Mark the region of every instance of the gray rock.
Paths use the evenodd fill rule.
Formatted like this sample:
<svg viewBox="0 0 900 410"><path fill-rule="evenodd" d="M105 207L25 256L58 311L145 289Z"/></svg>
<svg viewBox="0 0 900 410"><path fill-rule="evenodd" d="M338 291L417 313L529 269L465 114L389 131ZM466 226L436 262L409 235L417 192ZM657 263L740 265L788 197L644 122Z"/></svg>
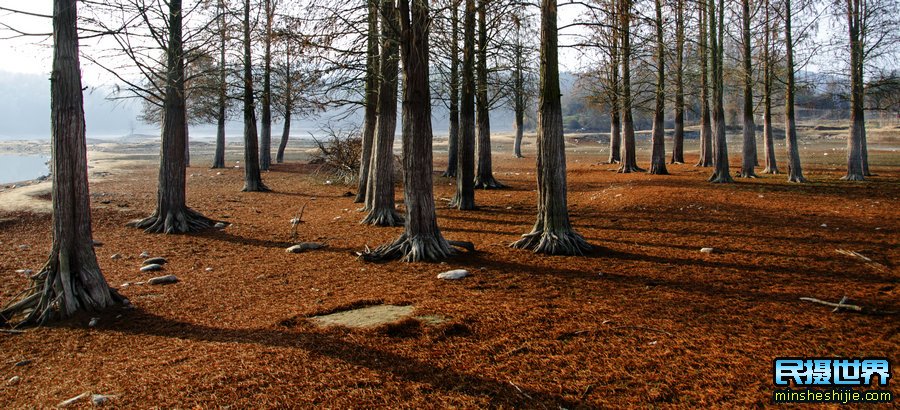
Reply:
<svg viewBox="0 0 900 410"><path fill-rule="evenodd" d="M156 257L148 259L147 259L143 261L142 265L144 266L153 265L163 265L167 263L166 259L162 257Z"/></svg>
<svg viewBox="0 0 900 410"><path fill-rule="evenodd" d="M95 240L93 242L93 246L96 247L101 247L105 244L101 241Z"/></svg>
<svg viewBox="0 0 900 410"><path fill-rule="evenodd" d="M151 285L160 285L173 284L179 282L179 279L174 275L168 275L166 276L156 277L148 280L147 283Z"/></svg>
<svg viewBox="0 0 900 410"><path fill-rule="evenodd" d="M16 367L23 367L28 365L32 363L32 361L27 359L25 360L23 360L16 363L15 364Z"/></svg>
<svg viewBox="0 0 900 410"><path fill-rule="evenodd" d="M456 269L458 270L453 270L441 273L437 275L437 279L452 280L458 280L466 277L470 275L469 271L462 269Z"/></svg>
<svg viewBox="0 0 900 410"><path fill-rule="evenodd" d="M217 222L214 226L215 229L223 229L227 227L227 224L226 224L222 222Z"/></svg>
<svg viewBox="0 0 900 410"><path fill-rule="evenodd" d="M111 257L112 260L118 260L122 258L122 256L120 254L116 253L117 254L113 254Z"/></svg>
<svg viewBox="0 0 900 410"><path fill-rule="evenodd" d="M144 266L139 270L142 272L151 272L163 270L163 266L158 264L152 264Z"/></svg>
<svg viewBox="0 0 900 410"><path fill-rule="evenodd" d="M101 406L108 403L110 400L111 396L102 395L98 394L93 394L91 397L91 401L94 406Z"/></svg>
<svg viewBox="0 0 900 410"><path fill-rule="evenodd" d="M710 247L704 247L706 248L701 248L700 252L705 253L712 254L710 253L715 253L715 249Z"/></svg>
<svg viewBox="0 0 900 410"><path fill-rule="evenodd" d="M145 251L138 255L142 258L148 258L150 257L150 253L146 251Z"/></svg>
<svg viewBox="0 0 900 410"><path fill-rule="evenodd" d="M15 272L24 276L31 276L29 275L33 274L33 270L29 269L20 269Z"/></svg>
<svg viewBox="0 0 900 410"><path fill-rule="evenodd" d="M17 376L14 376L7 381L7 385L11 386L15 386L16 385L21 381L21 377Z"/></svg>
<svg viewBox="0 0 900 410"><path fill-rule="evenodd" d="M286 249L286 253L301 253L310 250L314 250L321 249L326 247L326 245L321 243L308 242L304 242L290 247Z"/></svg>
<svg viewBox="0 0 900 410"><path fill-rule="evenodd" d="M96 317L92 317L94 318L91 318L88 324L88 327L92 327L90 328L96 327L99 322L100 319Z"/></svg>
<svg viewBox="0 0 900 410"><path fill-rule="evenodd" d="M56 405L59 408L65 408L73 405L90 397L91 395L88 391L79 395L69 399L63 401Z"/></svg>
<svg viewBox="0 0 900 410"><path fill-rule="evenodd" d="M31 246L24 244L18 246L18 249L23 251L25 250L29 250Z"/></svg>
<svg viewBox="0 0 900 410"><path fill-rule="evenodd" d="M205 270L206 272L210 272L214 271L214 268L210 267L207 267Z"/></svg>

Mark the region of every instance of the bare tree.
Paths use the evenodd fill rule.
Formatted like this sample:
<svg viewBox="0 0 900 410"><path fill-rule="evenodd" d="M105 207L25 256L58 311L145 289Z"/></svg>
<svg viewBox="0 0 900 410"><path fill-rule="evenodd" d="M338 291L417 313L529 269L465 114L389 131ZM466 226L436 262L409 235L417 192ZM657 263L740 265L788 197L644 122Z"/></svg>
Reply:
<svg viewBox="0 0 900 410"><path fill-rule="evenodd" d="M532 231L510 246L517 248L532 250L539 253L569 255L580 255L592 249L591 245L579 234L572 229L569 219L567 201L565 146L563 131L562 107L560 97L557 22L557 0L541 0L541 46L539 112L539 125L537 141L537 173L538 197L537 220Z"/></svg>
<svg viewBox="0 0 900 410"><path fill-rule="evenodd" d="M632 57L631 34L631 25L633 10L632 0L619 0L619 32L621 37L622 87L622 103L623 147L621 167L617 171L621 173L640 172L645 170L637 167L634 122L632 110L634 100L633 99L631 83L631 61Z"/></svg>
<svg viewBox="0 0 900 410"><path fill-rule="evenodd" d="M219 76L218 93L217 122L216 147L213 161L212 168L225 168L225 131L227 107L228 90L226 60L227 36L226 14L225 0L217 0L217 16L219 40L219 61L218 72Z"/></svg>
<svg viewBox="0 0 900 410"><path fill-rule="evenodd" d="M666 168L665 151L665 125L664 121L665 103L665 52L663 40L663 31L662 0L655 0L656 19L655 19L657 54L657 79L654 118L652 133L652 141L651 164L649 171L650 174L664 175L669 174Z"/></svg>
<svg viewBox="0 0 900 410"><path fill-rule="evenodd" d="M799 148L797 141L797 136L794 104L795 98L795 72L792 33L791 25L792 21L791 0L784 0L784 12L786 59L786 86L785 109L785 129L788 154L788 181L799 183L807 182L807 180L803 175L800 161Z"/></svg>
<svg viewBox="0 0 900 410"><path fill-rule="evenodd" d="M757 164L756 129L754 118L753 81L751 46L751 19L750 0L741 0L742 12L742 43L743 53L742 57L743 69L742 76L744 89L743 96L743 145L742 166L739 176L747 178L757 178L754 168Z"/></svg>
<svg viewBox="0 0 900 410"><path fill-rule="evenodd" d="M475 161L474 157L475 147L475 87L476 87L474 70L475 62L475 0L465 0L464 30L462 98L462 109L459 117L460 127L457 145L457 184L456 193L450 204L451 207L455 207L461 210L470 210L475 208L475 196L474 192L475 184Z"/></svg>
<svg viewBox="0 0 900 410"><path fill-rule="evenodd" d="M765 157L765 165L764 174L779 174L775 153L772 117L772 98L774 75L774 58L772 54L773 43L775 42L775 31L776 27L773 23L770 0L764 0L764 14L765 18L764 37L763 60L762 64L764 72L763 77L763 133Z"/></svg>
<svg viewBox="0 0 900 410"><path fill-rule="evenodd" d="M488 42L486 17L488 0L478 0L478 36L477 49L478 57L476 67L476 106L477 138L476 142L477 160L475 179L475 187L481 189L496 189L506 187L493 177L489 113L490 109L488 95L488 79L487 56Z"/></svg>
<svg viewBox="0 0 900 410"><path fill-rule="evenodd" d="M52 244L49 258L41 271L31 277L32 285L19 298L0 310L0 325L40 325L48 321L67 318L79 312L103 310L128 301L108 286L97 262L92 236L82 89L77 26L77 0L53 0L53 28L54 48L51 78L52 160Z"/></svg>
<svg viewBox="0 0 900 410"><path fill-rule="evenodd" d="M243 87L244 121L244 166L245 182L243 192L265 192L270 190L263 182L260 171L257 126L253 86L252 63L250 28L250 0L245 0L243 14L243 34L244 64Z"/></svg>
<svg viewBox="0 0 900 410"><path fill-rule="evenodd" d="M697 2L699 18L699 57L700 73L700 107L701 112L700 119L700 153L698 162L695 166L702 167L709 167L713 165L711 117L709 103L709 95L711 75L709 71L710 65L709 45L708 44L709 10L707 3L715 0L707 0L702 2Z"/></svg>
<svg viewBox="0 0 900 410"><path fill-rule="evenodd" d="M264 0L265 25L265 31L263 37L264 49L263 66L263 87L261 99L261 128L259 156L260 156L259 165L261 170L268 171L271 164L272 111L272 87L271 83L272 71L272 55L271 51L273 39L273 33L272 28L275 15L275 3L271 0Z"/></svg>
<svg viewBox="0 0 900 410"><path fill-rule="evenodd" d="M732 183L733 180L729 172L729 167L724 106L723 102L724 96L724 0L718 0L718 10L716 6L716 0L708 0L709 6L709 51L711 55L711 59L713 98L713 108L712 113L714 149L714 172L709 181L715 183Z"/></svg>
<svg viewBox="0 0 900 410"><path fill-rule="evenodd" d="M673 148L671 162L673 164L681 164L685 163L684 156L684 83L683 75L684 71L683 62L684 58L685 30L685 0L676 0L675 21L675 87L675 127L673 137Z"/></svg>
<svg viewBox="0 0 900 410"><path fill-rule="evenodd" d="M459 98L460 89L459 78L459 16L460 0L450 0L451 18L450 53L449 57L450 61L450 72L449 89L450 93L449 112L448 162L447 168L443 175L445 177L456 177L458 172L460 115Z"/></svg>
<svg viewBox="0 0 900 410"><path fill-rule="evenodd" d="M365 108L360 172L357 192L354 203L364 203L367 195L367 187L369 183L370 166L372 162L372 149L377 125L378 91L379 84L378 71L380 53L378 42L378 20L379 0L367 0L368 10L367 53L365 87Z"/></svg>

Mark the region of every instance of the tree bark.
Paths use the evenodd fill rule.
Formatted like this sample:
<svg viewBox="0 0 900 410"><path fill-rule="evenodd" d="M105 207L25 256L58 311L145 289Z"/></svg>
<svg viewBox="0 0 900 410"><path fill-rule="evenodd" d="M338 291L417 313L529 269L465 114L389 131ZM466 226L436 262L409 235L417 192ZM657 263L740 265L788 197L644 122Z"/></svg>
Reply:
<svg viewBox="0 0 900 410"><path fill-rule="evenodd" d="M271 53L272 35L272 25L274 17L274 9L272 6L272 0L265 0L264 4L266 17L265 24L264 49L264 61L263 84L261 116L261 125L260 148L259 152L260 158L259 164L261 170L268 171L271 164L271 146L272 124L271 101L271 65L272 57Z"/></svg>
<svg viewBox="0 0 900 410"><path fill-rule="evenodd" d="M743 134L742 165L740 176L746 178L757 178L754 168L757 164L756 125L754 119L753 84L751 56L750 5L750 0L741 0L742 4L742 13L743 79L744 91L743 95L744 99L743 104Z"/></svg>
<svg viewBox="0 0 900 410"><path fill-rule="evenodd" d="M848 139L848 162L847 173L842 179L852 181L863 181L868 173L863 161L865 133L864 110L864 91L862 73L862 59L863 49L860 32L862 24L861 13L861 5L859 0L846 0L847 9L846 10L848 26L850 59L851 107L851 124Z"/></svg>
<svg viewBox="0 0 900 410"><path fill-rule="evenodd" d="M253 90L252 61L250 34L250 0L245 0L244 5L243 25L244 71L243 81L244 89L243 97L244 109L244 141L245 145L244 156L245 183L243 188L243 192L266 192L270 189L263 183L260 172L257 126Z"/></svg>
<svg viewBox="0 0 900 410"><path fill-rule="evenodd" d="M161 134L160 163L158 181L157 207L153 214L147 218L129 222L128 225L153 233L179 234L204 230L213 226L213 221L188 208L186 204L186 142L187 127L185 101L185 68L183 54L182 24L183 18L180 0L169 1L169 34L167 52L167 67L165 96L163 108L163 123Z"/></svg>
<svg viewBox="0 0 900 410"><path fill-rule="evenodd" d="M448 154L448 163L446 171L443 174L444 177L456 177L458 165L458 147L460 123L459 102L459 95L460 91L459 78L459 14L460 0L453 0L451 4L451 43L450 92Z"/></svg>
<svg viewBox="0 0 900 410"><path fill-rule="evenodd" d="M477 166L475 178L475 187L481 189L498 189L506 187L495 179L492 172L492 158L490 128L487 68L487 52L488 44L486 18L488 0L478 0L478 58L476 66L476 79L477 83L476 94L476 106L477 138L476 142L477 160Z"/></svg>
<svg viewBox="0 0 900 410"><path fill-rule="evenodd" d="M666 168L665 151L665 126L664 122L665 102L665 55L663 37L662 0L655 0L656 20L657 62L657 77L655 105L654 120L652 132L652 141L651 164L649 171L650 174L663 175L669 174Z"/></svg>
<svg viewBox="0 0 900 410"><path fill-rule="evenodd" d="M716 11L715 0L710 0L709 5L709 17L710 23L709 27L711 63L713 80L713 88L714 102L712 116L713 116L714 162L714 172L709 181L715 183L730 183L734 182L729 172L729 164L726 134L724 104L724 77L723 73L724 59L724 0L720 0Z"/></svg>
<svg viewBox="0 0 900 410"><path fill-rule="evenodd" d="M620 0L619 4L621 8L619 16L622 50L622 107L623 141L622 164L618 171L620 173L640 172L645 170L638 167L636 161L636 149L634 123L632 111L633 99L631 91L631 71L630 64L632 50L630 29L632 8L632 0Z"/></svg>
<svg viewBox="0 0 900 410"><path fill-rule="evenodd" d="M446 258L454 253L448 241L443 238L437 224L433 194L432 167L431 99L429 85L429 47L428 36L429 19L428 0L400 0L399 5L401 29L400 38L404 77L403 122L403 153L406 211L406 222L403 234L393 242L382 246L372 252L362 255L365 260L381 260L398 259L409 262L424 261L435 261Z"/></svg>
<svg viewBox="0 0 900 410"><path fill-rule="evenodd" d="M542 0L540 82L539 113L539 123L537 141L537 173L538 195L537 219L532 231L510 246L521 249L528 249L538 253L557 255L581 255L591 250L591 245L571 227L567 207L566 165L558 66L557 11L557 0Z"/></svg>
<svg viewBox="0 0 900 410"><path fill-rule="evenodd" d="M48 260L41 271L32 277L32 287L17 300L0 311L0 325L14 324L18 326L43 324L48 321L67 318L79 312L99 311L127 301L108 285L99 267L93 247L87 167L85 131L77 25L77 0L55 0L53 4L53 17L54 49L51 79L52 171L52 245Z"/></svg>
<svg viewBox="0 0 900 410"><path fill-rule="evenodd" d="M792 20L791 5L791 0L785 0L784 4L785 10L786 69L787 71L785 111L785 122L786 142L788 153L788 181L799 183L807 182L807 180L803 175L800 161L799 148L797 141L797 137L794 104L795 78L793 58L793 49L791 27Z"/></svg>
<svg viewBox="0 0 900 410"><path fill-rule="evenodd" d="M774 27L771 21L771 6L769 0L765 0L764 4L765 12L765 25L763 59L764 76L763 83L763 104L764 108L763 121L763 129L765 160L765 165L764 174L779 174L775 153L772 117L772 99L771 101L773 82L773 63L771 54L772 42Z"/></svg>
<svg viewBox="0 0 900 410"><path fill-rule="evenodd" d="M700 152L697 167L711 167L713 163L711 117L709 103L710 79L710 74L709 70L710 62L708 42L708 36L709 18L707 5L703 3L698 3L699 17L699 40L700 68L700 104L701 108L700 125Z"/></svg>
<svg viewBox="0 0 900 410"><path fill-rule="evenodd" d="M525 97L524 64L524 48L522 44L521 33L521 21L516 19L514 24L516 25L515 32L513 79L514 105L515 128L514 151L515 158L524 158L521 151L522 140L524 136L524 120L526 105Z"/></svg>
<svg viewBox="0 0 900 410"><path fill-rule="evenodd" d="M676 14L675 18L676 28L675 84L676 88L675 93L675 125L673 137L673 149L671 163L676 164L681 164L685 163L684 156L684 98L683 75L684 40L684 4L685 0L677 0L676 5Z"/></svg>
<svg viewBox="0 0 900 410"><path fill-rule="evenodd" d="M378 16L379 0L368 0L368 8L367 56L365 86L365 114L360 164L360 171L357 192L354 203L364 203L366 198L372 159L372 152L378 117L377 112L379 80L378 75L379 57L378 34Z"/></svg>
<svg viewBox="0 0 900 410"><path fill-rule="evenodd" d="M456 193L450 204L451 207L455 207L461 210L470 210L475 208L474 180L475 170L475 90L476 86L474 73L475 57L475 0L465 0L463 66L462 97L462 109L460 115L460 131L458 145L457 184Z"/></svg>
<svg viewBox="0 0 900 410"><path fill-rule="evenodd" d="M217 4L219 37L220 42L219 55L219 68L218 101L216 145L212 168L216 169L225 167L225 134L226 114L227 92L227 82L225 61L226 36L224 0L218 0Z"/></svg>
<svg viewBox="0 0 900 410"><path fill-rule="evenodd" d="M399 47L397 35L399 29L397 9L393 0L382 0L381 22L382 38L380 73L380 87L378 93L378 111L377 132L374 142L369 180L364 211L369 212L360 223L380 226L398 226L403 224L403 217L395 210L394 163L393 149L396 126L398 82Z"/></svg>
<svg viewBox="0 0 900 410"><path fill-rule="evenodd" d="M292 117L292 113L294 109L293 92L293 82L291 70L291 48L289 44L285 49L286 59L285 65L284 104L284 121L281 139L276 156L276 163L283 163L285 151L289 140Z"/></svg>
<svg viewBox="0 0 900 410"><path fill-rule="evenodd" d="M622 136L621 127L620 86L619 65L621 61L620 52L619 27L610 29L611 42L610 49L610 79L609 77L610 89L609 93L610 99L610 153L607 163L614 164L621 162L621 154ZM613 10L611 13L615 22L618 22L620 17L619 0L612 0L611 3Z"/></svg>

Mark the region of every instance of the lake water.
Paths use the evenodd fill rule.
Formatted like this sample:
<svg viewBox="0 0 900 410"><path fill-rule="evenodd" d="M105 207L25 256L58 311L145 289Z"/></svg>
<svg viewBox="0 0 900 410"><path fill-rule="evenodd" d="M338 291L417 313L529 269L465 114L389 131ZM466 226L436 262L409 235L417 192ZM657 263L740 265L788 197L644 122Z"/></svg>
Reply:
<svg viewBox="0 0 900 410"><path fill-rule="evenodd" d="M5 184L35 179L49 174L49 166L45 163L49 160L49 156L37 155L18 155L0 154L0 184Z"/></svg>

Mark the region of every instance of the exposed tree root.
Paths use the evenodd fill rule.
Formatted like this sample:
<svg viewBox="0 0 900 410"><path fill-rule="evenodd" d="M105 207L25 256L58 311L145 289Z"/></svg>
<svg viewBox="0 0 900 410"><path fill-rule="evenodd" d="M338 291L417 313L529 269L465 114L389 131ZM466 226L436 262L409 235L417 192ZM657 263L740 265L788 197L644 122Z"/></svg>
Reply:
<svg viewBox="0 0 900 410"><path fill-rule="evenodd" d="M417 237L411 238L405 233L391 243L383 245L373 250L367 248L365 252L359 254L360 259L369 262L379 262L395 260L400 260L406 262L433 261L437 261L453 256L456 252L451 246L451 243L444 239L439 235L425 238Z"/></svg>
<svg viewBox="0 0 900 410"><path fill-rule="evenodd" d="M865 179L864 175L862 174L854 173L852 174L848 174L841 178L841 180L848 181L864 181Z"/></svg>
<svg viewBox="0 0 900 410"><path fill-rule="evenodd" d="M617 159L612 159L614 160L609 160L605 163L608 164L619 164L621 161Z"/></svg>
<svg viewBox="0 0 900 410"><path fill-rule="evenodd" d="M672 160L668 163L671 164L685 164L685 162L684 161L680 161Z"/></svg>
<svg viewBox="0 0 900 410"><path fill-rule="evenodd" d="M750 171L742 171L736 175L740 178L759 178L759 176L752 170L748 170Z"/></svg>
<svg viewBox="0 0 900 410"><path fill-rule="evenodd" d="M452 208L456 208L460 210L472 210L477 209L474 202L474 198L471 200L467 200L463 202L460 194L456 193L453 197L449 203L448 207Z"/></svg>
<svg viewBox="0 0 900 410"><path fill-rule="evenodd" d="M646 170L641 168L636 165L632 164L633 165L627 165L623 164L617 171L617 173L624 173L641 172L645 172Z"/></svg>
<svg viewBox="0 0 900 410"><path fill-rule="evenodd" d="M767 167L761 172L764 174L771 174L775 175L780 174L780 172L778 168L776 167Z"/></svg>
<svg viewBox="0 0 900 410"><path fill-rule="evenodd" d="M189 208L185 207L177 211L168 211L164 217L160 215L158 210L153 213L150 217L129 222L125 225L141 229L148 233L180 234L203 231L214 226L216 221L212 220Z"/></svg>
<svg viewBox="0 0 900 410"><path fill-rule="evenodd" d="M31 277L32 285L24 291L0 311L0 327L13 324L17 327L24 326L40 326L48 322L68 318L79 312L98 312L117 305L130 305L129 301L107 285L98 268L82 268L74 272L68 270L69 260L60 256L58 268L49 263L39 273Z"/></svg>
<svg viewBox="0 0 900 410"><path fill-rule="evenodd" d="M712 161L704 161L701 157L701 159L698 163L693 166L697 167L701 167L705 168L708 167L712 167L713 165Z"/></svg>
<svg viewBox="0 0 900 410"><path fill-rule="evenodd" d="M523 238L509 245L514 248L531 250L536 253L542 253L552 255L561 255L582 256L586 252L590 252L593 248L581 235L571 230L557 231L552 231L540 230L523 235Z"/></svg>
<svg viewBox="0 0 900 410"><path fill-rule="evenodd" d="M474 186L477 189L502 189L507 188L507 186L499 182L492 176L485 178L480 177L476 176Z"/></svg>
<svg viewBox="0 0 900 410"><path fill-rule="evenodd" d="M788 182L795 183L806 183L810 181L801 175L790 175L788 179Z"/></svg>
<svg viewBox="0 0 900 410"><path fill-rule="evenodd" d="M708 182L715 183L733 183L734 181L733 179L727 171L723 172L715 172L708 180Z"/></svg>
<svg viewBox="0 0 900 410"><path fill-rule="evenodd" d="M513 157L518 158L525 158L525 156L519 153L517 153L513 155L515 156Z"/></svg>
<svg viewBox="0 0 900 410"><path fill-rule="evenodd" d="M384 209L372 209L360 223L366 225L372 225L384 227L404 226L404 217L393 208L386 208Z"/></svg>
<svg viewBox="0 0 900 410"><path fill-rule="evenodd" d="M455 169L447 169L442 173L442 177L451 178L456 178L457 174L457 170Z"/></svg>
<svg viewBox="0 0 900 410"><path fill-rule="evenodd" d="M271 189L265 185L262 181L256 181L254 182L246 182L241 192L271 192Z"/></svg>
<svg viewBox="0 0 900 410"><path fill-rule="evenodd" d="M658 166L653 164L648 172L649 174L658 175L669 175L669 173L664 165Z"/></svg>

